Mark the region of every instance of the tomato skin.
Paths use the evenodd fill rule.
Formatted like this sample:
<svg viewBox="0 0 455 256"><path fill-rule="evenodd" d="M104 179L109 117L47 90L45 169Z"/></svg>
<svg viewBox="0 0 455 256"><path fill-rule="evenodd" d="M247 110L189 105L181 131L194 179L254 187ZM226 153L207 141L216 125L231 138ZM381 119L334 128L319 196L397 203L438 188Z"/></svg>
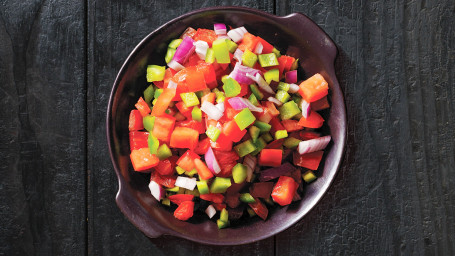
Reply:
<svg viewBox="0 0 455 256"><path fill-rule="evenodd" d="M194 195L188 194L174 194L176 195L172 195L168 196L169 200L174 203L178 205L179 205L183 202L188 201L192 201L194 199Z"/></svg>
<svg viewBox="0 0 455 256"><path fill-rule="evenodd" d="M258 216L264 220L266 220L266 219L268 215L268 210L266 206L258 199L256 197L256 202L254 203L249 203L249 205L254 211Z"/></svg>
<svg viewBox="0 0 455 256"><path fill-rule="evenodd" d="M178 122L176 122L176 127L185 127L193 129L197 131L199 135L200 134L204 134L206 130L204 123L205 122L199 122L195 120L189 119L191 120L186 120Z"/></svg>
<svg viewBox="0 0 455 256"><path fill-rule="evenodd" d="M194 206L194 202L192 201L183 201L185 202L181 202L180 204L174 212L174 217L180 220L185 221L192 217L193 216Z"/></svg>
<svg viewBox="0 0 455 256"><path fill-rule="evenodd" d="M144 129L143 122L143 116L142 116L140 111L135 109L133 110L131 110L129 117L129 131L136 131Z"/></svg>
<svg viewBox="0 0 455 256"><path fill-rule="evenodd" d="M155 166L159 163L159 158L154 155L150 154L148 147L147 148L143 148L134 150L131 151L130 157L134 170L139 172L143 171L147 171L151 168Z"/></svg>
<svg viewBox="0 0 455 256"><path fill-rule="evenodd" d="M311 111L309 116L306 118L302 116L303 117L299 120L298 125L305 127L312 128L318 128L322 127L324 120L317 112L313 111Z"/></svg>
<svg viewBox="0 0 455 256"><path fill-rule="evenodd" d="M294 152L293 159L294 165L303 167L312 170L317 170L322 159L323 153L325 152L321 151L318 151L314 152L301 155L297 152Z"/></svg>
<svg viewBox="0 0 455 256"><path fill-rule="evenodd" d="M298 185L294 180L292 177L284 176L280 176L277 182L274 187L271 195L274 201L280 205L283 206L288 205L291 203L295 193L298 186Z"/></svg>

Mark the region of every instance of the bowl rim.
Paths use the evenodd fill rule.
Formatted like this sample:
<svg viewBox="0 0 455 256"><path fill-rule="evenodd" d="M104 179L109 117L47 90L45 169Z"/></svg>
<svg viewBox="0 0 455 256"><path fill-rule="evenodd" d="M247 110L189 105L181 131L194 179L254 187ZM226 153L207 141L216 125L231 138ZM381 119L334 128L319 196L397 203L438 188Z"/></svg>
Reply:
<svg viewBox="0 0 455 256"><path fill-rule="evenodd" d="M142 39L133 49L123 63L114 81L109 98L106 116L106 135L110 159L113 165L118 181L119 188L116 197L116 203L121 211L133 225L150 238L155 238L164 235L171 235L204 244L213 245L237 245L253 243L276 235L292 226L305 217L326 194L336 177L343 161L346 150L347 138L347 129L346 108L344 96L335 73L335 61L338 54L338 48L329 35L312 20L304 14L299 12L295 12L284 16L280 16L256 9L247 7L233 6L214 6L193 10L170 20L155 29ZM127 190L123 188L125 180L122 176L118 165L115 160L114 143L112 140L112 109L115 94L122 78L125 74L131 61L135 58L140 51L159 31L176 22L197 14L212 11L233 11L250 13L263 16L276 22L278 22L298 16L311 24L321 34L325 37L329 48L328 59L332 61L329 67L334 79L332 86L337 88L341 97L340 106L342 124L340 129L344 131L340 135L341 145L335 153L337 156L334 166L335 170L332 177L324 186L324 191L318 194L306 210L301 213L298 218L287 221L273 232L268 234L260 234L252 238L236 242L231 242L199 240L196 238L186 236L171 229L164 228L160 226L154 227L149 230L145 227L141 227L137 221L133 220L131 213L126 211L121 205L120 199L121 193L125 194Z"/></svg>

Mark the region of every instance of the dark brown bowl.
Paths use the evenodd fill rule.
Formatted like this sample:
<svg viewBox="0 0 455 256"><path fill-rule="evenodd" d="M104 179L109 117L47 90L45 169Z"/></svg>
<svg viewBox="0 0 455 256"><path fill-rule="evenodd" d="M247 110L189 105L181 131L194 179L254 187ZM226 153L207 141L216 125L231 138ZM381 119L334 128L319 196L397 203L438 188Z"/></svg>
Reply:
<svg viewBox="0 0 455 256"><path fill-rule="evenodd" d="M337 48L330 38L312 21L303 14L294 13L284 17L280 17L258 10L240 7L214 7L191 12L170 21L151 33L136 46L123 65L114 83L107 110L107 137L111 159L119 181L119 189L116 199L117 205L127 218L141 231L152 238L167 234L206 244L225 245L246 244L270 237L286 229L298 221L310 211L325 193L332 182L340 165L346 141L346 117L344 99L334 71L334 63L337 52ZM133 172L129 158L128 119L129 113L147 85L144 74L147 64L164 64L164 57L167 46L171 39L176 38L189 26L211 28L218 22L227 24L233 27L244 26L251 32L262 37L280 49L287 49L287 54L300 58L300 69L304 70L306 77L316 73L321 73L329 83L330 89L331 109L322 115L326 118L325 133L331 133L332 141L324 157L324 161L321 165L320 177L313 183L307 186L300 202L294 202L291 206L274 209L266 221L254 218L236 227L219 230L215 222L205 217L194 217L188 222L179 221L173 217L173 213L158 203L149 193L147 175Z"/></svg>

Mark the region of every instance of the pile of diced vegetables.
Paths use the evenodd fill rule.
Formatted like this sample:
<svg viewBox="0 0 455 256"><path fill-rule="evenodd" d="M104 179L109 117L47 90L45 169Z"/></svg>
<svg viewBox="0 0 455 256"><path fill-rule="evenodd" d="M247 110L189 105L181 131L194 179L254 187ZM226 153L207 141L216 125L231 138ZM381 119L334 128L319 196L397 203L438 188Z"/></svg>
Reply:
<svg viewBox="0 0 455 256"><path fill-rule="evenodd" d="M217 23L213 30L188 28L179 39L171 40L165 58L166 66L148 65L145 78L150 83L131 112L129 118L131 161L135 171L151 173L149 187L153 196L164 205L174 209L174 217L180 220L189 220L195 210L205 212L210 219L217 215L218 228L224 228L244 215L257 216L265 220L268 214L268 208L277 204L284 206L299 199L303 184L313 181L325 148L331 140L330 135L322 136L316 129L323 125L324 120L316 111L328 108L328 84L320 74L316 74L304 81L298 81L298 60L291 56L281 55L279 51L261 37L251 34L243 27L227 30L226 25Z"/></svg>

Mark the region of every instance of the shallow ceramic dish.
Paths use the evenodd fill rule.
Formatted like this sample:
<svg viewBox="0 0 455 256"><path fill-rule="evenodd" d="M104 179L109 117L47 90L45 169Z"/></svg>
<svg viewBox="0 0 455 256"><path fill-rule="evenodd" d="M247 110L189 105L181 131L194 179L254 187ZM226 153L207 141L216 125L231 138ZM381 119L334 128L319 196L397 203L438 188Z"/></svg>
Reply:
<svg viewBox="0 0 455 256"><path fill-rule="evenodd" d="M149 237L156 237L167 234L206 244L229 245L251 243L274 235L293 225L309 212L322 197L332 182L340 165L346 141L346 116L343 96L334 72L334 63L337 52L337 48L330 38L313 22L303 14L295 13L284 17L280 17L254 9L239 7L216 7L193 11L168 22L151 33L136 46L123 65L114 83L107 110L107 138L112 162L119 181L119 189L116 199L119 208L136 227ZM145 78L145 71L147 64L164 64L164 56L170 39L177 38L188 26L196 28L213 28L213 23L224 23L233 27L244 26L252 33L260 36L285 53L300 59L300 69L308 77L315 73L321 73L329 83L331 107L330 111L322 112L323 117L327 120L322 133L332 135L332 141L327 149L320 167L320 178L306 187L301 201L286 207L278 207L270 212L267 220L263 221L258 218L251 219L235 227L219 230L215 222L205 216L200 218L194 217L187 222L183 222L174 218L172 213L155 200L149 192L147 175L133 172L129 158L128 119L129 113L147 85Z"/></svg>

